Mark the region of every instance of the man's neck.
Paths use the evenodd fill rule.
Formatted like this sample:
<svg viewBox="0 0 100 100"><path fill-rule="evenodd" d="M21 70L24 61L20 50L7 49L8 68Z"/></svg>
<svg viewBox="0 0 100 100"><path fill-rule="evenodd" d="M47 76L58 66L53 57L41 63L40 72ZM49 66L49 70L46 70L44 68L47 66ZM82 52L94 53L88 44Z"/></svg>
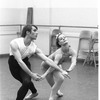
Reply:
<svg viewBox="0 0 100 100"><path fill-rule="evenodd" d="M25 46L29 46L32 40L30 38L26 37L25 36L24 41Z"/></svg>

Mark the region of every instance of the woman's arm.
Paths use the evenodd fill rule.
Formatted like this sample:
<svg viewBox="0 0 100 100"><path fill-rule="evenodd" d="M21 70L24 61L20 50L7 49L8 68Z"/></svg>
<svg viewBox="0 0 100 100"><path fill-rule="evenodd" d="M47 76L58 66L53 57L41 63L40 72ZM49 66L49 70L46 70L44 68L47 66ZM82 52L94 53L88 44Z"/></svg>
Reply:
<svg viewBox="0 0 100 100"><path fill-rule="evenodd" d="M71 59L71 63L70 67L65 71L69 72L72 71L76 65L76 61L77 55L75 51L73 50L71 50L71 55L72 55Z"/></svg>

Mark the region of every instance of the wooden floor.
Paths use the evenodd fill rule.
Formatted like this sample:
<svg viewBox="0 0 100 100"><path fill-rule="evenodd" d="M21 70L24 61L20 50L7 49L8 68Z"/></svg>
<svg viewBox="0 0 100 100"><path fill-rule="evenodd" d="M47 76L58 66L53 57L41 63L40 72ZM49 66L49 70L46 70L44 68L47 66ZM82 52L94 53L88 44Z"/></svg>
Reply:
<svg viewBox="0 0 100 100"><path fill-rule="evenodd" d="M57 98L57 100L98 100L98 68L96 68L93 66L85 65L87 66L82 67L82 62L78 60L76 68L70 73L71 79L66 78L61 88L61 90L64 94L64 96L60 98ZM17 91L21 85L19 82L12 77L8 68L8 62L7 64L8 58L9 57L0 57L0 100L15 100ZM51 89L46 80L45 80L38 82L34 82L35 85L37 89L39 94L34 100L48 100L50 92L50 88ZM33 72L38 72L36 73L42 74L40 66L41 60L37 58L31 58L30 61L32 65L32 68ZM68 68L70 64L69 60L68 62L63 64L64 68ZM30 92L29 90L28 94Z"/></svg>

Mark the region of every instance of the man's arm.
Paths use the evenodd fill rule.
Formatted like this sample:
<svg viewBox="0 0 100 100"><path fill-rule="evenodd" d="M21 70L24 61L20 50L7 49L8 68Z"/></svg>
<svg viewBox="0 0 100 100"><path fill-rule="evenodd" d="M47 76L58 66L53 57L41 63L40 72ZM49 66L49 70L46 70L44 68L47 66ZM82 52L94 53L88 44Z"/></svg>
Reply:
<svg viewBox="0 0 100 100"><path fill-rule="evenodd" d="M29 70L27 66L22 60L21 55L18 49L18 47L16 43L17 42L11 42L10 45L13 55L22 69L34 79L36 80L36 78L38 78L35 73L33 73Z"/></svg>

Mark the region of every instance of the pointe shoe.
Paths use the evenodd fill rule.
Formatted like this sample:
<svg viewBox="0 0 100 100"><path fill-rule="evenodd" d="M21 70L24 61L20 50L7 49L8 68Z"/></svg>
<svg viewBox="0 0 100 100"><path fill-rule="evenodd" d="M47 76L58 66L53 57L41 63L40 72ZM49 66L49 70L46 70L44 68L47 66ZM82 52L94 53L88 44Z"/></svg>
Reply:
<svg viewBox="0 0 100 100"><path fill-rule="evenodd" d="M63 95L63 94L59 89L57 93L58 97L62 97Z"/></svg>
<svg viewBox="0 0 100 100"><path fill-rule="evenodd" d="M28 100L32 99L38 95L38 93L33 93L35 94L30 93L29 95L25 97L25 100Z"/></svg>

